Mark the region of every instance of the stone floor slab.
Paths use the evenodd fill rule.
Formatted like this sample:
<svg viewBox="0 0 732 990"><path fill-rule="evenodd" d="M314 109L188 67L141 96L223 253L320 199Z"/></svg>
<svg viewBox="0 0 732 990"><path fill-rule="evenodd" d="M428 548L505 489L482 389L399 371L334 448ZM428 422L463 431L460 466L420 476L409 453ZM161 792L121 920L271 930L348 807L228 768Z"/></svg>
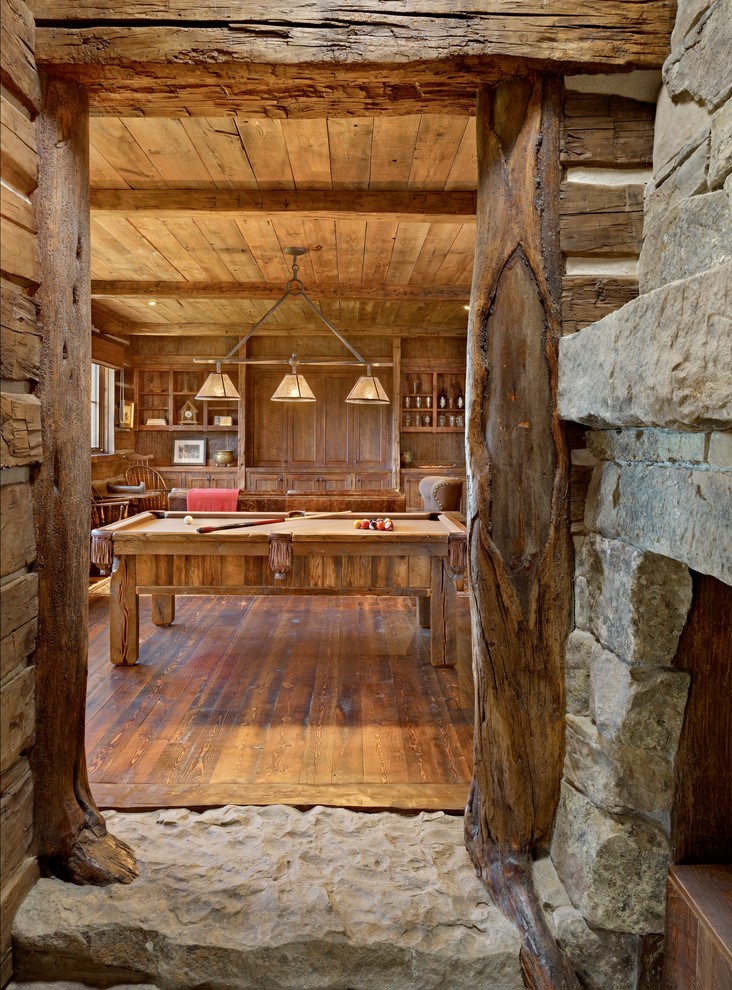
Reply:
<svg viewBox="0 0 732 990"><path fill-rule="evenodd" d="M464 847L462 817L434 813L406 816L387 813L364 814L326 807L303 812L280 806L258 808L229 806L200 813L172 810L135 814L107 813L110 831L136 848L142 875L131 886L75 887L50 878L39 881L16 917L14 938L19 980L75 980L91 985L142 983L166 990L430 990L460 990L477 984L486 990L521 990L518 933L494 906L475 874Z"/></svg>

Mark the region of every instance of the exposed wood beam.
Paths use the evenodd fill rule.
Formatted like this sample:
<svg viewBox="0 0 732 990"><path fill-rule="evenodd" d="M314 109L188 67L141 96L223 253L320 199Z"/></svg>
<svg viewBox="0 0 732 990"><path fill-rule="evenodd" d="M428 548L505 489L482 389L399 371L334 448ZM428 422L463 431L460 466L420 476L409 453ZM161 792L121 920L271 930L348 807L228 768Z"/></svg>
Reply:
<svg viewBox="0 0 732 990"><path fill-rule="evenodd" d="M91 210L95 218L107 216L153 216L163 220L195 218L205 214L235 214L238 219L261 219L262 214L274 215L281 214L309 219L378 219L386 215L392 221L459 223L475 221L477 195L471 191L434 192L338 190L274 191L177 189L141 190L97 189L91 192Z"/></svg>
<svg viewBox="0 0 732 990"><path fill-rule="evenodd" d="M449 0L435 2L383 0L376 10L371 0L313 2L300 0L284 5L264 2L247 4L246 21L241 21L241 6L233 2L203 4L188 0L168 4L129 0L106 6L96 0L75 3L38 0L30 5L41 25L36 40L38 59L47 63L201 63L224 60L278 64L309 63L327 65L330 70L338 62L383 63L466 57L507 56L558 63L659 67L666 57L676 8L672 0L639 3L635 0L605 0L601 5L591 0L552 0L514 0L509 9L503 0L464 4L462 10ZM46 23L68 20L89 22L84 28L44 27Z"/></svg>
<svg viewBox="0 0 732 990"><path fill-rule="evenodd" d="M228 337L239 338L247 332L248 326L242 322L235 324L158 323L150 324L95 320L95 324L106 334L120 336L167 336ZM375 337L428 336L464 336L467 331L467 312L463 326L427 326L423 324L373 324L365 325L350 322L342 329L350 335ZM323 325L321 330L317 325L304 328L302 324L284 326L266 323L252 336L288 337L306 332L308 336L332 336L332 332Z"/></svg>
<svg viewBox="0 0 732 990"><path fill-rule="evenodd" d="M255 282L199 282L104 280L93 280L91 284L92 296L97 298L110 297L140 297L200 299L258 299L277 298L283 294L283 283ZM387 301L455 301L468 302L470 295L470 286L361 285L331 283L309 286L307 295L314 299L357 299Z"/></svg>

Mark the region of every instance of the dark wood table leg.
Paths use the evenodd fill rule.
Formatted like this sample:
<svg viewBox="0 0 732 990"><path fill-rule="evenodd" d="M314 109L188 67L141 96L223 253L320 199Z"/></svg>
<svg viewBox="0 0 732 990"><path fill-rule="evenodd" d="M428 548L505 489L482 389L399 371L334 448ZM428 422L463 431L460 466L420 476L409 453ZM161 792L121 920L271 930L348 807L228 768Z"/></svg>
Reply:
<svg viewBox="0 0 732 990"><path fill-rule="evenodd" d="M139 657L139 601L136 589L136 560L133 554L115 558L110 584L110 661L117 665L133 665Z"/></svg>

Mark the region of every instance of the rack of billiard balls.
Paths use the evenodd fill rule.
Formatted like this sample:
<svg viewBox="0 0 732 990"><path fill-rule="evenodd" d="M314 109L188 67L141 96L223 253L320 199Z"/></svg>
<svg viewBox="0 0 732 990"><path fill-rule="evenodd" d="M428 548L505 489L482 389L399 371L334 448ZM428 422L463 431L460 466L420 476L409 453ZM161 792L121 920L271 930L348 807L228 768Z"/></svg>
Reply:
<svg viewBox="0 0 732 990"><path fill-rule="evenodd" d="M353 524L355 529L384 531L389 532L394 530L394 522L388 517L379 517L377 518L370 518L356 519Z"/></svg>

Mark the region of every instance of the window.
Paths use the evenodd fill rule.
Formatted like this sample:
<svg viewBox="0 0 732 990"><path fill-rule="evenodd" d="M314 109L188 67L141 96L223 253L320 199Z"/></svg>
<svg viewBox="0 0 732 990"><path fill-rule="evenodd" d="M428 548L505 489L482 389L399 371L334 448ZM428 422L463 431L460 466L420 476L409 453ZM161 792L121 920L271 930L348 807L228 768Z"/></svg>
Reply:
<svg viewBox="0 0 732 990"><path fill-rule="evenodd" d="M114 453L114 370L96 363L92 363L91 370L91 447L93 453Z"/></svg>

